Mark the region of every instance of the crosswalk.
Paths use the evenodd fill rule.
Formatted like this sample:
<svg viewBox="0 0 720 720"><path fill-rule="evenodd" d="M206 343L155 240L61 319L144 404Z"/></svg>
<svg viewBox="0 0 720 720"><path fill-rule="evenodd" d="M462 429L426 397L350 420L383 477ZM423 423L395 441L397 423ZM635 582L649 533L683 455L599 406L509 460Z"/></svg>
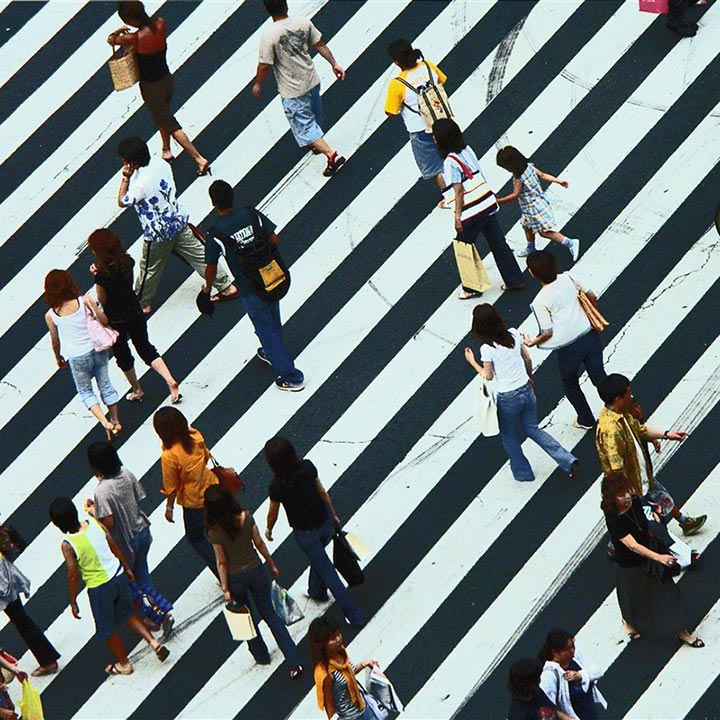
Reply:
<svg viewBox="0 0 720 720"><path fill-rule="evenodd" d="M606 672L601 684L610 719L720 718L720 597L718 567L720 368L718 236L713 224L720 166L720 9L710 3L695 39L679 41L664 29L664 19L638 11L635 0L290 0L291 12L311 16L349 76L340 84L325 61L318 61L330 141L349 161L330 182L321 176L323 160L298 151L271 85L259 100L250 95L264 13L260 0L148 1L145 7L166 17L179 120L220 177L275 221L294 274L292 290L281 304L287 344L308 379L303 393L278 393L255 354L256 339L239 303L220 307L211 320L197 315L193 302L200 281L178 262L167 267L149 334L183 386L183 411L220 460L240 470L248 487L243 499L261 523L267 511L267 470L260 451L266 439L281 432L315 463L346 527L367 541L366 584L351 591L370 619L363 630L344 633L352 658L376 657L393 681L411 719L506 717L508 666L514 658L535 655L549 629L563 625ZM119 138L140 133L157 153L161 144L136 89L114 93L106 70L108 32L119 26L114 3L78 2L0 2L0 442L0 513L32 543L17 562L33 583L27 610L61 652L61 673L38 681L48 719L319 718L310 672L291 683L271 638L272 665L255 665L245 646L229 639L215 580L163 516L158 442L150 418L166 397L162 381L136 366L147 392L144 404L120 404L126 433L118 452L145 487L154 540L149 560L156 586L174 601L178 623L168 663L160 665L139 645L132 651L137 670L131 679L104 676L108 650L95 640L86 593L80 593L81 622L71 618L57 532L46 519L51 498L66 494L80 505L96 486L85 462L85 446L101 432L52 360L40 296L44 275L53 267L69 268L84 290L92 287L85 238L97 226L112 226L137 260L141 245L136 217L116 206ZM604 557L598 466L592 437L575 429L552 356L533 350L541 424L581 459L582 478L570 482L533 443L523 445L537 475L534 483L514 483L499 438L480 438L472 415L477 384L463 358L471 308L457 300L450 217L438 208L435 185L418 180L406 132L383 114L385 90L394 73L385 48L404 36L446 72L452 106L494 189L508 187L508 175L494 164L497 147L510 142L548 171L570 179L570 188L549 191L559 225L583 243L575 273L596 292L611 325L603 334L606 368L629 375L653 426L686 428L691 436L681 445L668 443L653 461L682 507L711 515L704 531L689 542L704 555L701 569L678 580L692 602L704 651L681 648L672 640L627 644L619 619L612 568ZM329 609L306 598L307 566L282 516L271 547L284 585L302 603L306 619L290 628L309 670L308 623ZM537 330L528 307L537 287L507 295L490 255L486 259L493 286L483 297L524 333ZM209 215L208 178L195 179L193 163L181 153L173 165L182 204L196 224ZM0 643L31 669L34 661L0 613ZM525 244L517 207L505 205L499 218L512 246ZM596 413L602 404L590 385L586 393ZM112 363L113 384L125 388L125 378Z"/></svg>

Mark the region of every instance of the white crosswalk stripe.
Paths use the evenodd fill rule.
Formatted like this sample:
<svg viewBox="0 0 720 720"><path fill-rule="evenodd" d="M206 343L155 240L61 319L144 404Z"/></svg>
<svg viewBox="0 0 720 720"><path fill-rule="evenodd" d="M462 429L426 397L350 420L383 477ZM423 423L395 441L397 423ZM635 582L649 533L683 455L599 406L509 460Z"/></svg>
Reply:
<svg viewBox="0 0 720 720"><path fill-rule="evenodd" d="M349 159L346 168L328 182L321 174L323 160L296 151L273 86L261 103L249 98L263 17L252 3L207 0L181 12L185 20L168 29L170 67L202 67L203 76L178 112L184 126L212 161L213 175L227 180L274 220L292 261L293 287L282 303L283 323L307 382L303 393L279 393L255 365L255 334L239 303L220 307L212 321L197 317L194 302L200 278L168 270L167 297L149 320L150 337L170 364L183 367L183 412L212 442L213 453L240 469L249 487L244 498L261 527L268 509L262 446L268 437L284 433L315 463L344 520L370 547L364 587L352 591L369 616L366 628L346 635L352 659L378 658L399 690L409 718L472 718L479 703L488 718L507 712L507 665L518 656L534 655L548 629L568 622L557 614L558 598L576 598L570 615L578 644L607 671L601 686L613 718L683 718L720 701L716 657L718 606L716 500L720 338L714 318L720 265L712 216L720 158L717 122L719 8L707 8L695 39L670 43L661 18L638 12L636 2L447 2L290 0L290 12L313 18L349 77L340 85L323 58L316 59L329 121L328 140ZM107 61L106 34L120 23L114 14L66 49L59 42L87 13L88 3L46 3L0 45L0 93L9 103L0 123L0 164L17 163L23 179L0 187L0 249L6 269L0 276L0 454L0 513L32 541L17 562L34 586L27 609L61 653L61 673L37 680L49 717L103 720L117 718L319 718L306 631L313 618L339 609L307 599L308 568L281 513L270 549L281 560L281 580L304 607L305 618L288 629L301 648L306 674L290 684L282 656L263 625L273 663L262 667L224 632L217 584L182 541L182 527L165 523L152 414L164 399L150 391L142 406L120 406L127 433L118 450L124 462L151 490L145 505L154 533L149 566L173 600L178 624L168 663L158 664L141 643L132 650L134 678L105 678L94 666L107 661L107 649L94 638L86 592L80 592L81 622L70 616L57 529L46 522L48 501L62 492L80 505L96 486L84 459L85 447L99 432L64 374L56 372L37 299L48 269L67 266L87 288L85 237L97 226L117 227L136 260L141 247L136 220L116 207L117 176L107 172L118 138L149 122L138 91L108 92L91 106L81 91ZM450 100L492 186L498 191L510 178L495 162L496 148L511 143L551 173L570 179L569 190L548 190L559 226L570 225L584 245L575 271L599 296L612 324L603 336L606 369L631 376L654 427L682 427L692 433L686 443L665 445L654 466L691 512L709 512L708 525L689 542L705 556L701 571L679 579L682 588L702 588L697 631L709 646L704 652L658 643L656 672L621 682L639 658L623 636L610 564L595 562L605 529L599 506L599 469L591 436L572 427L572 412L549 354L533 350L541 425L581 459L582 480L571 482L535 444L523 442L537 480L516 484L499 440L479 439L473 412L477 382L462 358L473 304L457 302L450 244L452 218L420 183L404 129L382 111L388 82L398 71L387 59L387 44L403 35L447 72ZM494 286L482 296L524 333L537 330L528 306L537 287L531 277L523 293L502 293L494 259L484 258ZM179 200L197 223L210 211L206 178L180 188ZM20 656L23 669L36 666L3 613L0 617L0 645ZM31 148L45 129L68 118L68 106L78 117L56 147ZM504 205L499 217L512 247L525 243L516 208ZM243 123L220 141L211 130L230 119L248 97ZM42 77L32 59L44 51L65 57ZM215 41L226 51L222 61L200 62ZM0 3L0 27L16 15L17 3ZM581 384L595 413L602 404L587 378ZM147 12L173 12L166 2L152 0ZM193 162L181 154L174 166L179 177ZM113 362L110 376L119 390L126 380ZM226 39L241 28L244 40L231 47ZM152 152L159 150L158 134L147 138ZM67 197L82 177L82 196Z"/></svg>

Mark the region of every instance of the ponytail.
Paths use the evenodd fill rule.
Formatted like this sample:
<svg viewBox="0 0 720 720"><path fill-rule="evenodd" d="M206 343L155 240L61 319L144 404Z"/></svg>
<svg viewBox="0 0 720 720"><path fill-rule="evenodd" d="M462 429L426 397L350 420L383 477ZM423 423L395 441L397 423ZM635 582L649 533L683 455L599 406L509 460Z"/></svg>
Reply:
<svg viewBox="0 0 720 720"><path fill-rule="evenodd" d="M401 69L406 70L411 69L417 65L424 57L421 50L413 48L411 44L406 40L402 39L398 39L390 44L388 51L390 56L393 61L400 65Z"/></svg>

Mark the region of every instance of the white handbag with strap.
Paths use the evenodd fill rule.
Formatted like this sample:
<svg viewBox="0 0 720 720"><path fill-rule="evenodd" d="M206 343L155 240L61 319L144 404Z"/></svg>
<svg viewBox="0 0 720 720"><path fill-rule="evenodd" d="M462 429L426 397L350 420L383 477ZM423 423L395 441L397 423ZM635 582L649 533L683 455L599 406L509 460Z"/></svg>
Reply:
<svg viewBox="0 0 720 720"><path fill-rule="evenodd" d="M249 608L245 605L239 605L233 601L225 604L223 611L233 639L237 641L245 641L250 640L256 637L257 633Z"/></svg>
<svg viewBox="0 0 720 720"><path fill-rule="evenodd" d="M499 433L499 426L496 400L490 382L486 380L482 374L479 374L479 389L476 406L475 417L480 425L480 434L487 437L497 436Z"/></svg>

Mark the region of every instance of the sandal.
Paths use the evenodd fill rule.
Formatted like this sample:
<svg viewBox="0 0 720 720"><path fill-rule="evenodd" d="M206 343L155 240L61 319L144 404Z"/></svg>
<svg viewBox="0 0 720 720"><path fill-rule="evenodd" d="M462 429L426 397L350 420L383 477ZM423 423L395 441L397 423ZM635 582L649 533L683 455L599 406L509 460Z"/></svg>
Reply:
<svg viewBox="0 0 720 720"><path fill-rule="evenodd" d="M640 640L642 637L640 633L636 631L633 631L627 634L631 642Z"/></svg>
<svg viewBox="0 0 720 720"><path fill-rule="evenodd" d="M329 177L333 176L342 165L346 162L346 158L342 156L338 156L336 151L329 159L328 157L327 165L323 173L324 177Z"/></svg>
<svg viewBox="0 0 720 720"><path fill-rule="evenodd" d="M55 674L59 671L59 666L57 662L54 662L50 664L45 666L41 666L37 668L30 673L32 677L40 677L47 676Z"/></svg>
<svg viewBox="0 0 720 720"><path fill-rule="evenodd" d="M696 637L692 642L687 640L681 639L684 644L692 648L698 649L705 647L705 643L701 639Z"/></svg>
<svg viewBox="0 0 720 720"><path fill-rule="evenodd" d="M477 291L462 291L457 295L457 299L462 300L469 300L481 297L483 292Z"/></svg>
<svg viewBox="0 0 720 720"><path fill-rule="evenodd" d="M156 657L162 663L166 660L170 653L166 646L162 645L155 650Z"/></svg>
<svg viewBox="0 0 720 720"><path fill-rule="evenodd" d="M162 623L162 627L163 631L162 640L167 641L172 634L175 623L175 618L171 614L167 614Z"/></svg>
<svg viewBox="0 0 720 720"><path fill-rule="evenodd" d="M131 675L134 671L131 665L130 670L123 670L119 667L117 663L113 663L110 665L106 666L105 670L106 674L113 676L116 675Z"/></svg>
<svg viewBox="0 0 720 720"><path fill-rule="evenodd" d="M237 300L240 296L239 290L235 290L235 292L227 294L222 293L218 293L210 297L211 302L216 303L229 302L227 301Z"/></svg>
<svg viewBox="0 0 720 720"><path fill-rule="evenodd" d="M172 153L171 149L169 148L162 148L162 159L168 163L168 164L172 164L174 162L175 158Z"/></svg>
<svg viewBox="0 0 720 720"><path fill-rule="evenodd" d="M289 672L291 680L292 679L296 679L300 677L303 672L303 668L302 665L300 665L294 668L292 668Z"/></svg>
<svg viewBox="0 0 720 720"><path fill-rule="evenodd" d="M516 285L510 286L503 284L501 285L501 289L504 291L522 290L526 287L526 283L521 283Z"/></svg>
<svg viewBox="0 0 720 720"><path fill-rule="evenodd" d="M212 176L210 161L205 161L199 168L197 171L197 176L200 177L208 175Z"/></svg>
<svg viewBox="0 0 720 720"><path fill-rule="evenodd" d="M142 402L144 397L144 392L140 393L132 390L126 394L125 399L129 402Z"/></svg>

